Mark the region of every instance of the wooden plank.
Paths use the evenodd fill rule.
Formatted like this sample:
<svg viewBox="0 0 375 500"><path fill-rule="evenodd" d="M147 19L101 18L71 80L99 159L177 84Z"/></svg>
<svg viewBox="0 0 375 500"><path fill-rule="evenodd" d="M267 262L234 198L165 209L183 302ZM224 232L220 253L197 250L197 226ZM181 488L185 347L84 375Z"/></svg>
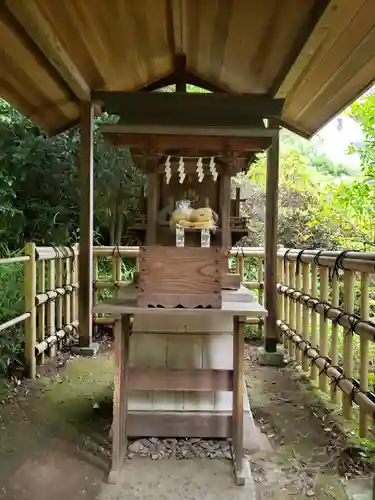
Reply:
<svg viewBox="0 0 375 500"><path fill-rule="evenodd" d="M234 317L233 350L233 408L232 431L232 441L234 468L237 485L243 485L244 469L243 471L244 459L243 427L244 397L243 399L244 389L244 318L238 317Z"/></svg>
<svg viewBox="0 0 375 500"><path fill-rule="evenodd" d="M102 104L107 112L124 116L127 124L153 123L158 124L163 116L164 121L169 121L170 125L187 124L198 126L203 124L210 125L216 125L231 126L240 124L247 125L252 118L280 118L284 100L271 98L266 95L257 94L233 95L222 93L171 93L155 92L147 93L127 92L93 91L92 99Z"/></svg>
<svg viewBox="0 0 375 500"><path fill-rule="evenodd" d="M236 290L240 289L241 285L241 279L240 274L231 274L229 273L225 275L224 276L222 280L222 288L223 290L227 289L232 290Z"/></svg>
<svg viewBox="0 0 375 500"><path fill-rule="evenodd" d="M193 369L172 369L135 367L130 369L128 385L130 390L137 390L142 391L146 390L163 391L232 391L233 387L233 375L231 370Z"/></svg>
<svg viewBox="0 0 375 500"><path fill-rule="evenodd" d="M189 308L202 307L221 308L221 280L223 273L225 257L217 248L202 248L188 247L180 248L156 246L149 247L141 247L140 256L140 269L138 303L139 307L160 306L167 308L180 306Z"/></svg>
<svg viewBox="0 0 375 500"><path fill-rule="evenodd" d="M211 153L223 152L227 153L232 151L240 153L253 151L257 152L266 150L271 145L271 138L267 137L228 137L229 131L220 130L222 135L205 135L206 131L202 131L203 135L191 135L187 134L183 136L167 134L158 134L152 135L143 133L143 134L115 132L110 132L103 128L103 134L105 139L116 147L130 148L143 153L146 151L155 152L160 152L172 150L179 150L179 154L184 154L184 151L194 151L199 156L207 152ZM195 128L194 133L198 132ZM211 154L206 155L211 157Z"/></svg>
<svg viewBox="0 0 375 500"><path fill-rule="evenodd" d="M275 352L277 347L278 334L277 321L277 233L278 207L278 192L279 170L279 138L274 138L272 142L272 146L267 153L266 195L266 210L265 233L265 307L268 312L265 331L265 348L267 352Z"/></svg>
<svg viewBox="0 0 375 500"><path fill-rule="evenodd" d="M79 266L79 276L80 286L78 292L78 305L80 332L80 346L85 347L90 347L92 340L92 319L91 315L92 303L93 261L93 113L94 111L91 102L81 102L81 131L80 186L80 234L79 251L80 253L78 262Z"/></svg>
<svg viewBox="0 0 375 500"><path fill-rule="evenodd" d="M127 395L128 389L127 385L129 362L129 343L130 321L130 316L124 314L119 321L118 319L115 324L115 372L114 389L113 412L112 435L112 450L111 469L108 480L111 484L117 482L118 476L121 470L125 457L127 446L127 435L126 431L127 421Z"/></svg>
<svg viewBox="0 0 375 500"><path fill-rule="evenodd" d="M264 307L256 302L227 302L223 301L220 309L210 309L196 308L192 309L182 308L174 308L172 313L176 316L183 316L187 314L191 315L200 316L205 319L211 320L213 318L218 318L228 316L246 315L249 318L267 317L267 312ZM92 310L92 314L112 314L117 316L121 314L129 314L154 315L167 316L171 314L171 309L167 308L143 307L139 306L136 301L128 301L120 299L102 302L94 306Z"/></svg>
<svg viewBox="0 0 375 500"><path fill-rule="evenodd" d="M180 438L184 437L209 438L229 438L231 435L231 428L232 416L227 414L221 414L198 412L185 412L181 413L165 412L131 412L128 416L127 433L129 437L159 437Z"/></svg>

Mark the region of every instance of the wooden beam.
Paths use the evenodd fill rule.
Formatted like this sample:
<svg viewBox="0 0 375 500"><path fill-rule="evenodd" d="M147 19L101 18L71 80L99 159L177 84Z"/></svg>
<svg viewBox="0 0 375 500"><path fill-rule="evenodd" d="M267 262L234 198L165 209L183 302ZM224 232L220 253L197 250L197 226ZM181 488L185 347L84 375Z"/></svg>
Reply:
<svg viewBox="0 0 375 500"><path fill-rule="evenodd" d="M129 369L129 390L164 391L232 391L232 370L195 369L177 369L151 368L134 367Z"/></svg>
<svg viewBox="0 0 375 500"><path fill-rule="evenodd" d="M159 177L156 172L150 172L147 177L147 217L146 240L146 245L155 245L157 237L157 215L159 210L158 203L158 183Z"/></svg>
<svg viewBox="0 0 375 500"><path fill-rule="evenodd" d="M194 72L188 71L186 75L186 79L187 83L208 91L208 92L221 93L229 93L229 90L222 87L211 82L209 82L205 79L195 74Z"/></svg>
<svg viewBox="0 0 375 500"><path fill-rule="evenodd" d="M174 72L174 71L154 81L139 89L140 92L152 92L168 86L174 85L176 81L176 76Z"/></svg>
<svg viewBox="0 0 375 500"><path fill-rule="evenodd" d="M245 318L239 317L234 317L233 320L233 405L232 436L233 459L236 484L240 486L244 485L244 437L243 428L244 406L243 395L244 397L244 322Z"/></svg>
<svg viewBox="0 0 375 500"><path fill-rule="evenodd" d="M265 348L266 352L276 352L278 339L277 316L277 232L278 210L278 193L279 171L279 137L272 138L272 145L267 152L266 192L266 210L265 233L265 307L268 312L266 320L265 337Z"/></svg>
<svg viewBox="0 0 375 500"><path fill-rule="evenodd" d="M143 152L147 150L151 152L182 151L195 151L200 152L200 157L205 152L210 152L215 153L221 152L227 154L232 151L240 152L250 151L254 151L258 152L266 150L271 144L271 138L264 137L244 138L232 138L207 135L209 136L173 135L125 134L119 133L110 133L104 131L103 134L106 140L117 147L130 148L137 149Z"/></svg>
<svg viewBox="0 0 375 500"><path fill-rule="evenodd" d="M175 56L174 61L175 68L176 80L175 88L176 92L181 92L183 93L187 91L186 80L186 58L185 54L180 54ZM181 0L177 0L180 1L181 3Z"/></svg>
<svg viewBox="0 0 375 500"><path fill-rule="evenodd" d="M84 78L63 47L50 24L39 9L37 3L31 1L15 0L6 0L6 4L9 9L17 19L30 37L39 48L46 58L55 68L78 99L83 100L90 100L90 89Z"/></svg>
<svg viewBox="0 0 375 500"><path fill-rule="evenodd" d="M111 468L108 480L111 484L117 482L118 477L125 459L127 447L127 408L128 386L130 323L130 315L122 315L121 320L117 319L115 323L115 374L114 389L113 412L112 435L112 447Z"/></svg>
<svg viewBox="0 0 375 500"><path fill-rule="evenodd" d="M220 201L221 230L221 247L226 250L230 250L232 246L231 238L230 217L231 190L231 177L224 171L219 177Z"/></svg>
<svg viewBox="0 0 375 500"><path fill-rule="evenodd" d="M93 105L89 102L81 102L81 135L80 180L80 236L79 247L80 251L79 260L79 276L80 286L78 291L79 309L80 347L90 347L92 342L92 316L91 312L92 306L93 258L93 126L94 110Z"/></svg>
<svg viewBox="0 0 375 500"><path fill-rule="evenodd" d="M270 90L271 95L275 95L287 76L290 72L292 68L312 33L319 20L327 8L330 0L316 0L313 4L305 20L300 27L294 42L290 50L280 71L274 80L271 91Z"/></svg>
<svg viewBox="0 0 375 500"><path fill-rule="evenodd" d="M100 130L106 134L111 134L124 135L131 134L155 136L210 136L238 138L269 138L276 135L276 130L265 128L262 123L256 122L245 127L224 127L214 126L174 125L176 126L162 124L156 125L152 124L136 125L103 125Z"/></svg>
<svg viewBox="0 0 375 500"><path fill-rule="evenodd" d="M323 41L327 33L327 31L334 21L336 16L341 10L342 0L331 0L328 4L322 0L320 3L320 10L318 5L317 8L317 18L313 29L301 50L283 79L277 83L278 88L273 89L277 98L285 98L295 85L306 70L312 58L316 56L316 52Z"/></svg>
<svg viewBox="0 0 375 500"><path fill-rule="evenodd" d="M266 95L247 94L243 95L231 95L223 93L199 93L127 92L93 91L92 96L93 100L103 103L105 111L123 116L126 124L131 125L148 123L157 125L161 122L170 125L198 125L227 127L234 126L247 126L251 120L261 120L265 118L279 118L282 112L284 101L280 99L273 99Z"/></svg>
<svg viewBox="0 0 375 500"><path fill-rule="evenodd" d="M167 412L132 412L128 414L127 435L130 437L144 437L167 436L171 438L193 437L200 438L229 438L231 435L231 428L232 416L224 414L197 412L181 412L177 413Z"/></svg>

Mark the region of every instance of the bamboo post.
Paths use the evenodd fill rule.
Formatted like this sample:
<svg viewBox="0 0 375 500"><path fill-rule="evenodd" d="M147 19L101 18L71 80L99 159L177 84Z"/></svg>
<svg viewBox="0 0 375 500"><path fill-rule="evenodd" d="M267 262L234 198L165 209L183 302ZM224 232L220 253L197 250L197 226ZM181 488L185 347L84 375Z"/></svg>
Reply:
<svg viewBox="0 0 375 500"><path fill-rule="evenodd" d="M338 351L338 344L339 326L337 323L333 322L331 327L332 331L331 342L331 354L330 352L331 362L332 366L338 366L339 362ZM339 281L338 277L336 273L334 273L332 281L332 305L339 307ZM339 393L336 388L334 384L331 387L331 400L334 404L338 404L339 400Z"/></svg>
<svg viewBox="0 0 375 500"><path fill-rule="evenodd" d="M63 325L63 296L58 295L56 302L56 326L57 330L58 330L62 329ZM56 284L57 288L62 288L63 286L63 262L62 258L58 257L56 262L57 266L57 275Z"/></svg>
<svg viewBox="0 0 375 500"><path fill-rule="evenodd" d="M73 248L74 248L74 254L72 258L71 265L71 277L73 285L76 286L78 283L78 258L79 258L76 254L78 247L76 244ZM72 322L77 321L78 319L78 294L75 288L72 293L71 304L71 318Z"/></svg>
<svg viewBox="0 0 375 500"><path fill-rule="evenodd" d="M30 315L25 321L25 355L27 366L27 374L29 378L35 378L36 372L36 358L35 354L36 336L36 308L35 304L36 288L36 276L35 243L28 243L25 248L25 255L30 257L30 259L24 263L24 303L25 313L30 313Z"/></svg>
<svg viewBox="0 0 375 500"><path fill-rule="evenodd" d="M56 320L55 314L56 314L55 302L56 301L52 300L47 303L47 335L48 337L55 334L56 328L55 324ZM48 290L55 290L55 262L56 261L52 260L48 262L48 269L47 286ZM53 357L55 356L56 350L55 346L52 346L50 350L50 356Z"/></svg>
<svg viewBox="0 0 375 500"><path fill-rule="evenodd" d="M295 330L296 324L295 319L295 315L296 305L293 300L289 297L289 325L291 329ZM288 286L295 289L295 284L296 272L295 274L296 262L291 260L289 263L289 281ZM289 356L294 359L295 356L295 348L293 342L289 340L288 345L289 343Z"/></svg>
<svg viewBox="0 0 375 500"><path fill-rule="evenodd" d="M278 294L278 318L283 320L284 322L284 295L282 294ZM278 283L283 283L284 281L284 268L282 259L278 258L277 263L278 279Z"/></svg>
<svg viewBox="0 0 375 500"><path fill-rule="evenodd" d="M318 346L318 337L317 324L318 314L313 310L311 310L311 343L314 348ZM311 265L311 296L316 298L317 294L317 266L314 261ZM312 365L310 373L310 379L312 383L316 384L318 380L318 370L316 365Z"/></svg>
<svg viewBox="0 0 375 500"><path fill-rule="evenodd" d="M45 331L46 327L45 318L46 310L44 302L38 307L37 311L38 321L38 325L37 338L38 342L42 342L45 338ZM45 271L45 261L40 261L38 264L38 283L39 293L44 293L45 291L46 274ZM37 363L43 365L45 360L45 356L42 352L37 358Z"/></svg>
<svg viewBox="0 0 375 500"><path fill-rule="evenodd" d="M367 393L369 389L368 382L369 356L369 340L364 335L360 335L360 389L363 393ZM360 316L364 321L369 319L369 273L361 273L361 285L360 308ZM360 408L359 429L361 439L362 438L366 438L368 433L368 415L363 408Z"/></svg>
<svg viewBox="0 0 375 500"><path fill-rule="evenodd" d="M283 263L284 283L287 286L289 286L289 261L283 259ZM285 296L284 301L284 322L289 325L289 305L288 300ZM284 334L284 349L288 351L289 342L288 338Z"/></svg>
<svg viewBox="0 0 375 500"><path fill-rule="evenodd" d="M98 257L99 256L95 255L93 257L93 284L95 285L98 280L99 276L98 269ZM93 305L97 304L98 302L99 293L97 288L94 285L93 298ZM99 316L97 315L99 314L95 314L95 317Z"/></svg>
<svg viewBox="0 0 375 500"><path fill-rule="evenodd" d="M297 333L301 335L302 325L301 323L302 319L302 304L296 302L295 307L295 328ZM301 291L301 264L296 263L295 284L295 288L299 291ZM301 364L302 357L302 353L300 349L295 349L295 356L297 364Z"/></svg>
<svg viewBox="0 0 375 500"><path fill-rule="evenodd" d="M323 313L320 317L320 338L319 340L320 354L323 358L328 356L329 343L328 345L328 320ZM320 299L323 303L328 301L329 270L329 268L321 266L319 270L320 270ZM320 390L327 393L328 391L328 378L324 372L319 375L319 386Z"/></svg>
<svg viewBox="0 0 375 500"><path fill-rule="evenodd" d="M344 331L343 352L343 362L344 374L349 381L352 381L353 375L353 333L350 328ZM346 313L354 313L354 295L355 273L351 271L344 271L344 309ZM342 402L343 404L343 416L348 420L352 420L352 401L350 397L344 394Z"/></svg>
<svg viewBox="0 0 375 500"><path fill-rule="evenodd" d="M65 295L64 316L64 325L67 325L71 323L71 294L67 293ZM71 280L71 258L67 258L69 259L65 259L65 277L66 275L65 283L66 285L70 285L72 281Z"/></svg>
<svg viewBox="0 0 375 500"><path fill-rule="evenodd" d="M117 283L121 281L121 258L117 253L116 255L112 255L112 279L114 283ZM118 289L116 286L113 292L113 296L114 298L118 298Z"/></svg>
<svg viewBox="0 0 375 500"><path fill-rule="evenodd" d="M302 337L305 341L309 341L309 317L310 319L309 309L306 305L302 305ZM302 263L302 277L303 275L302 290L304 294L309 294L310 271L309 264ZM303 355L302 360L302 370L305 372L309 372L310 367L308 357Z"/></svg>
<svg viewBox="0 0 375 500"><path fill-rule="evenodd" d="M258 293L258 300L259 304L263 305L263 291L260 285L260 284L263 280L263 258L259 258L258 261L257 275L257 279L259 284ZM260 338L262 335L262 324L258 324L258 334Z"/></svg>
<svg viewBox="0 0 375 500"><path fill-rule="evenodd" d="M245 260L243 255L239 255L237 256L238 262L238 272L240 275L241 284L244 280L245 282Z"/></svg>

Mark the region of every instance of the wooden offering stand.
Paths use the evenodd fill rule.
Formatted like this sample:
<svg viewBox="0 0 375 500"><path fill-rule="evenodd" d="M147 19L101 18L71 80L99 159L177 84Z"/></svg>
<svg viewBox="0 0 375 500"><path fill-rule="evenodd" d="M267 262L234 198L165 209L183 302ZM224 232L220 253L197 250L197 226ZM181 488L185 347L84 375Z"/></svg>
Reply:
<svg viewBox="0 0 375 500"><path fill-rule="evenodd" d="M255 300L252 294L241 285L239 275L228 274L228 254L233 242L247 229L243 226L235 229L232 223L231 177L247 166L258 149L250 139L231 140L220 137L182 137L175 134L130 134L120 125L105 127L104 136L116 146L129 147L147 176L147 196L143 200L144 213L136 229L142 242L137 281L116 300L94 306L93 313L113 314L115 321L115 382L114 413L112 430L113 446L110 480L114 482L126 458L126 437L228 438L232 440L232 451L236 483L243 485L248 474L248 464L244 458L244 445L252 447L251 413L244 383L244 317L266 316L266 311ZM209 207L214 211L215 226L194 228L170 225L170 217L177 200L190 200L193 209ZM239 207L234 206L233 218L239 217ZM131 316L133 323L131 340L129 331Z"/></svg>

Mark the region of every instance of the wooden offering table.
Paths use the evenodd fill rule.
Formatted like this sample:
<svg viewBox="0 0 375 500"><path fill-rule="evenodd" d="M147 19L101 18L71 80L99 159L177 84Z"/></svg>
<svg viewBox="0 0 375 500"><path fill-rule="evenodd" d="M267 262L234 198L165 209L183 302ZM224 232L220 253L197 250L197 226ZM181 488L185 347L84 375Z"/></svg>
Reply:
<svg viewBox="0 0 375 500"><path fill-rule="evenodd" d="M198 308L191 309L181 308L160 308L140 307L129 292L125 298L100 303L93 307L93 313L110 314L115 318L115 372L112 438L112 461L109 482L115 482L126 457L128 436L220 438L232 438L232 451L236 484L244 485L250 469L244 458L244 410L246 389L244 383L244 318L266 317L266 310L253 299L252 293L242 287L238 290L222 291L222 307L218 309ZM232 369L193 368L168 368L168 364L153 366L149 363L145 366L130 361L132 346L142 334L131 328L130 318L134 316L134 324L140 319L144 322L166 325L171 318L180 325L194 322L202 325L200 331L205 330L204 326L220 323L232 325L231 331L227 332L233 347L233 359L229 359ZM142 411L129 411L129 403L135 391L169 391L182 394L191 392L208 394L217 391L233 392L230 414L208 412L203 409L191 408L196 411L158 411L148 406ZM220 355L232 358L232 349ZM197 335L186 332L184 336L193 338ZM170 332L168 336L179 336L178 332ZM153 330L152 336L164 335ZM144 349L153 349L143 342ZM209 328L206 328L206 336L210 335Z"/></svg>

